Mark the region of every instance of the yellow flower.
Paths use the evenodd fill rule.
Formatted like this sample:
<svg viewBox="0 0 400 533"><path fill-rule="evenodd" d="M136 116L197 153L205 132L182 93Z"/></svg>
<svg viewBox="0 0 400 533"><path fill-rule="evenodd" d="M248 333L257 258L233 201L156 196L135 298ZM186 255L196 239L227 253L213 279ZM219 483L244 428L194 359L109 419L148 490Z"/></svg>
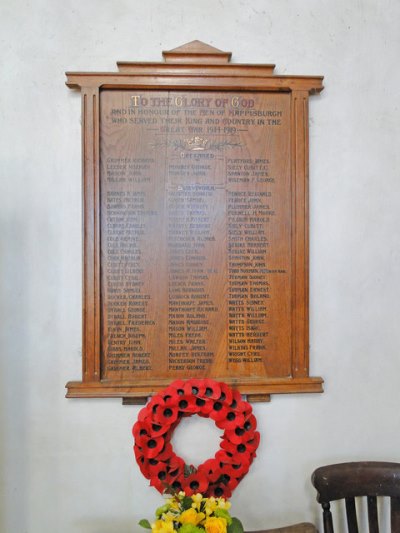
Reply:
<svg viewBox="0 0 400 533"><path fill-rule="evenodd" d="M207 515L211 515L217 507L217 503L216 499L212 496L212 497L206 499L205 506L205 511Z"/></svg>
<svg viewBox="0 0 400 533"><path fill-rule="evenodd" d="M203 498L202 494L198 493L191 496L193 502L192 505L193 508L198 510L199 512Z"/></svg>
<svg viewBox="0 0 400 533"><path fill-rule="evenodd" d="M227 533L227 520L221 517L208 517L205 522L204 525L206 533Z"/></svg>
<svg viewBox="0 0 400 533"><path fill-rule="evenodd" d="M166 522L163 520L157 520L156 522L152 524L152 533L172 533L174 532L173 523L172 521L168 521Z"/></svg>
<svg viewBox="0 0 400 533"><path fill-rule="evenodd" d="M169 512L164 513L161 518L165 521L167 522L171 522L175 520L176 520L177 515L178 514L171 511L167 511Z"/></svg>
<svg viewBox="0 0 400 533"><path fill-rule="evenodd" d="M179 522L183 524L191 524L196 525L200 523L205 517L205 514L201 512L200 513L196 512L196 510L192 508L189 508L182 513L178 519Z"/></svg>
<svg viewBox="0 0 400 533"><path fill-rule="evenodd" d="M231 503L223 498L218 498L218 507L221 509L229 510L231 506Z"/></svg>
<svg viewBox="0 0 400 533"><path fill-rule="evenodd" d="M172 498L171 499L167 499L167 503L170 507L170 509L175 510L179 510L180 506L180 502L176 499Z"/></svg>

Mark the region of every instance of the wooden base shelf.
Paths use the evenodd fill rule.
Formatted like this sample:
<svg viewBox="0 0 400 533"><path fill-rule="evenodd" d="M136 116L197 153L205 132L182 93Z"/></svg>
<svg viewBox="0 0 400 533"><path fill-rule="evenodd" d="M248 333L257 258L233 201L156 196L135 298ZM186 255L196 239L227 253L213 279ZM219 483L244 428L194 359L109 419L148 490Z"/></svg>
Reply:
<svg viewBox="0 0 400 533"><path fill-rule="evenodd" d="M68 382L66 386L67 390L66 398L96 398L100 397L117 398L123 398L123 405L140 405L146 403L148 397L153 395L170 384L170 380L157 380L157 383L150 382L138 384L115 382L116 383L102 381L94 382ZM303 378L283 378L267 380L243 379L240 383L240 389L241 393L247 396L248 401L253 402L266 401L270 401L270 394L311 393L319 393L323 392L323 379L319 377L307 377ZM221 378L217 378L221 381L225 382L233 388L237 383L237 379Z"/></svg>

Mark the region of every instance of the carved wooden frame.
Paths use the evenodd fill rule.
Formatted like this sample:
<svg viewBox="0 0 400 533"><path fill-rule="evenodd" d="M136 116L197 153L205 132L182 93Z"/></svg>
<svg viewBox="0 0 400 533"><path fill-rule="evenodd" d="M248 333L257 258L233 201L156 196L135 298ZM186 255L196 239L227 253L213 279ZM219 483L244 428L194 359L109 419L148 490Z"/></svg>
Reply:
<svg viewBox="0 0 400 533"><path fill-rule="evenodd" d="M145 385L128 382L105 382L101 380L100 345L101 341L100 324L101 305L100 292L99 156L99 94L102 89L189 89L225 91L233 90L282 92L289 93L291 98L291 140L292 234L291 242L294 272L292 290L292 373L291 377L257 380L252 378L234 379L230 384L236 386L252 401L269 401L269 395L277 393L322 392L322 378L309 376L309 241L308 236L309 218L308 195L308 95L319 93L323 88L321 76L303 76L273 75L274 64L230 64L231 53L221 51L197 41L193 42L162 54L165 61L161 63L118 62L118 72L67 72L67 86L74 89L80 89L82 98L82 162L83 186L83 341L82 381L67 382L67 397L122 397L126 403L142 403L145 398L168 384L167 380L148 381Z"/></svg>

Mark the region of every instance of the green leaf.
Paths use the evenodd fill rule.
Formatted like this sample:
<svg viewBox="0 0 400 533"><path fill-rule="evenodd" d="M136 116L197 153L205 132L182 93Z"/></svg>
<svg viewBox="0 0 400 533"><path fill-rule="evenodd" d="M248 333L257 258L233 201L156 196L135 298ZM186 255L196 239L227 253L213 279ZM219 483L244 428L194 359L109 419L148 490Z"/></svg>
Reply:
<svg viewBox="0 0 400 533"><path fill-rule="evenodd" d="M184 524L179 528L178 533L204 533L204 529L198 527L192 524Z"/></svg>
<svg viewBox="0 0 400 533"><path fill-rule="evenodd" d="M227 529L228 533L244 533L244 530L242 524L239 519L235 518L237 517L232 517L232 522L228 527Z"/></svg>
<svg viewBox="0 0 400 533"><path fill-rule="evenodd" d="M165 513L170 509L170 505L168 504L166 504L156 509L155 514L157 517L158 518L164 513Z"/></svg>
<svg viewBox="0 0 400 533"><path fill-rule="evenodd" d="M142 519L139 521L139 525L144 528L149 529L151 529L151 526L148 520L146 519Z"/></svg>
<svg viewBox="0 0 400 533"><path fill-rule="evenodd" d="M222 509L219 508L215 509L214 514L216 517L220 517L226 519L227 523L227 525L231 525L232 523L232 518L229 513L226 509Z"/></svg>
<svg viewBox="0 0 400 533"><path fill-rule="evenodd" d="M191 508L193 501L191 497L185 496L182 501L182 504L183 510L187 510L187 509Z"/></svg>
<svg viewBox="0 0 400 533"><path fill-rule="evenodd" d="M190 476L192 474L197 472L197 470L193 465L189 465L185 464L184 467L184 477L186 478Z"/></svg>

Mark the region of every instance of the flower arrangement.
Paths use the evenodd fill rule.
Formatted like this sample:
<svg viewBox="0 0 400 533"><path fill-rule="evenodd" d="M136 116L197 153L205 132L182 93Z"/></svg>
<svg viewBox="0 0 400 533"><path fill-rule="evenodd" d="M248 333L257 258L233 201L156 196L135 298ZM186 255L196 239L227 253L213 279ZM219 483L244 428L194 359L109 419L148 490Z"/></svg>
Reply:
<svg viewBox="0 0 400 533"><path fill-rule="evenodd" d="M144 477L150 480L150 485L157 489L160 493L185 491L186 496L200 493L208 497L229 498L232 492L247 473L255 456L260 438L255 417L250 404L243 400L239 391L231 388L226 384L209 379L190 379L186 381L177 380L161 392L155 395L141 411L133 428L135 458ZM214 456L196 467L188 464L174 452L171 442L173 432L182 419L195 415L211 419L223 431L220 447Z"/></svg>
<svg viewBox="0 0 400 533"><path fill-rule="evenodd" d="M152 523L145 519L141 520L138 524L154 533L243 533L243 527L240 520L230 515L229 510L231 506L230 502L223 498L205 497L199 493L188 496L182 491L167 499L165 504L157 509L155 513L156 520Z"/></svg>

